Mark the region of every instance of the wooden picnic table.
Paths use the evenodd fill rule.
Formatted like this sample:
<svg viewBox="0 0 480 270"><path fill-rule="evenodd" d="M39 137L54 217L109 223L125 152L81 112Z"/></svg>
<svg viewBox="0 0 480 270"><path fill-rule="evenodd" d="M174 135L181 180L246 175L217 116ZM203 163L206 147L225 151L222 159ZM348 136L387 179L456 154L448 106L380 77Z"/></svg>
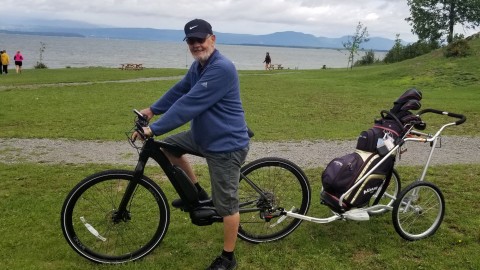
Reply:
<svg viewBox="0 0 480 270"><path fill-rule="evenodd" d="M281 70L285 67L282 66L282 64L272 64L269 66L269 70L275 70L273 69ZM277 66L276 68L274 67Z"/></svg>
<svg viewBox="0 0 480 270"><path fill-rule="evenodd" d="M123 70L142 70L143 68L143 64L136 64L128 63L126 64L121 64L121 65L120 69Z"/></svg>

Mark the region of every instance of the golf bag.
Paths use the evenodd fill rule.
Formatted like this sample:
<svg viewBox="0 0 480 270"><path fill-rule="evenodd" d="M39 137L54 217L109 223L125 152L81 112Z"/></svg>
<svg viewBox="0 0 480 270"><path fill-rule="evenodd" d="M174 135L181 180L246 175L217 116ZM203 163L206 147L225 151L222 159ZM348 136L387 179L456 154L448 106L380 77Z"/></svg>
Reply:
<svg viewBox="0 0 480 270"><path fill-rule="evenodd" d="M422 96L421 92L415 89L409 89L398 99L394 103L393 108L389 111L382 111L381 118L374 121L373 127L360 133L357 142L356 150L352 153L333 159L326 167L322 175L322 180L321 203L330 207L333 211L341 213L346 211L353 207L361 207L368 205L373 195L382 189L387 187L391 178L395 161L395 155L386 156L389 152L399 141L407 130L409 123L418 122L418 117L410 112L410 110L418 110L421 106L420 101ZM369 173L364 181L352 189L353 186L368 173ZM342 195L344 196L341 205L339 200ZM423 129L425 127L419 126L415 128ZM370 174L369 172L376 166L377 166Z"/></svg>

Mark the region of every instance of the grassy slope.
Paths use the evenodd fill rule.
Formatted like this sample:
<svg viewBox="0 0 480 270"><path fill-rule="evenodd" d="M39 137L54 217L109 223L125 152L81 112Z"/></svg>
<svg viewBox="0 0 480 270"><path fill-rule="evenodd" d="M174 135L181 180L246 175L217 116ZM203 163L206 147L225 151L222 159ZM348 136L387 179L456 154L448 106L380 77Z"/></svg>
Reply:
<svg viewBox="0 0 480 270"><path fill-rule="evenodd" d="M349 70L333 69L328 70L240 71L242 96L249 126L256 132L255 140L352 139L362 130L369 127L382 109L389 109L396 98L410 87L416 87L424 92L423 108L431 107L466 114L468 119L467 123L453 130L452 134L477 136L480 119L480 107L477 102L480 98L480 77L479 72L480 38L471 42L475 55L459 59L445 59L440 50L428 55L390 65L376 65ZM131 108L142 108L149 105L176 82L178 78L162 81L112 83L108 81L150 77L166 77L184 74L185 70L169 69L136 71L122 71L117 69L87 68L85 69L29 70L19 76L15 74L2 77L3 87L0 91L0 137L42 137L82 139L122 140L124 131L131 126ZM92 82L92 84L72 85L42 85L46 83L63 83L68 82ZM446 120L437 118L428 121L435 125ZM30 85L30 88L16 88L22 85Z"/></svg>

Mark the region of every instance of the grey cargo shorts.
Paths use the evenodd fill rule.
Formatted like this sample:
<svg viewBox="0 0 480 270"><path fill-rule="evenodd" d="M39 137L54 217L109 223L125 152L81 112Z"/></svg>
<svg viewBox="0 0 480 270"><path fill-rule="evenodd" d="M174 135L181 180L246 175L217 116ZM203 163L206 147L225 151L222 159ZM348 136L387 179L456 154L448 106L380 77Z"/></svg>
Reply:
<svg viewBox="0 0 480 270"><path fill-rule="evenodd" d="M217 211L220 216L228 216L239 212L238 190L240 175L240 171L241 167L245 161L248 153L249 148L247 147L243 149L231 152L223 153L215 153L202 151L194 141L192 136L191 131L186 131L164 138L166 142L177 145L189 151L200 153L205 157L209 169L212 191L212 201ZM175 155L179 153L171 153Z"/></svg>

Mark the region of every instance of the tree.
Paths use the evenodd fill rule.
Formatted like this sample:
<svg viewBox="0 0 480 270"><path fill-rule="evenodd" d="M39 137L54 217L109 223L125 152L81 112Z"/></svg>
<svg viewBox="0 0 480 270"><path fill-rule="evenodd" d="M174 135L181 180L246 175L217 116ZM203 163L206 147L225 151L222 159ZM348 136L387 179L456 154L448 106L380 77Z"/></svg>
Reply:
<svg viewBox="0 0 480 270"><path fill-rule="evenodd" d="M43 62L43 54L46 48L46 43L42 42L40 42L39 57L40 61L38 61L36 65L33 67L36 69L46 69L47 67Z"/></svg>
<svg viewBox="0 0 480 270"><path fill-rule="evenodd" d="M354 57L356 53L357 55L360 48L361 43L369 41L367 27L363 27L362 23L360 21L356 27L356 31L354 36L349 36L347 42L342 42L344 48L348 51L349 55L347 67L348 68L352 69L354 64Z"/></svg>
<svg viewBox="0 0 480 270"><path fill-rule="evenodd" d="M421 55L426 54L440 47L440 45L437 41L433 41L419 40L416 42L407 45L403 45L399 35L397 33L394 46L388 51L383 60L384 63L393 63L402 61L408 59L414 58Z"/></svg>
<svg viewBox="0 0 480 270"><path fill-rule="evenodd" d="M480 0L407 0L410 10L411 16L405 19L412 27L412 33L417 34L420 40L443 41L445 36L448 43L451 43L454 39L454 27L459 24L468 29L474 29L480 25Z"/></svg>
<svg viewBox="0 0 480 270"><path fill-rule="evenodd" d="M398 62L404 60L403 56L405 47L402 43L402 41L400 38L400 34L396 34L396 37L394 45L387 53L383 61L386 63L391 63Z"/></svg>

